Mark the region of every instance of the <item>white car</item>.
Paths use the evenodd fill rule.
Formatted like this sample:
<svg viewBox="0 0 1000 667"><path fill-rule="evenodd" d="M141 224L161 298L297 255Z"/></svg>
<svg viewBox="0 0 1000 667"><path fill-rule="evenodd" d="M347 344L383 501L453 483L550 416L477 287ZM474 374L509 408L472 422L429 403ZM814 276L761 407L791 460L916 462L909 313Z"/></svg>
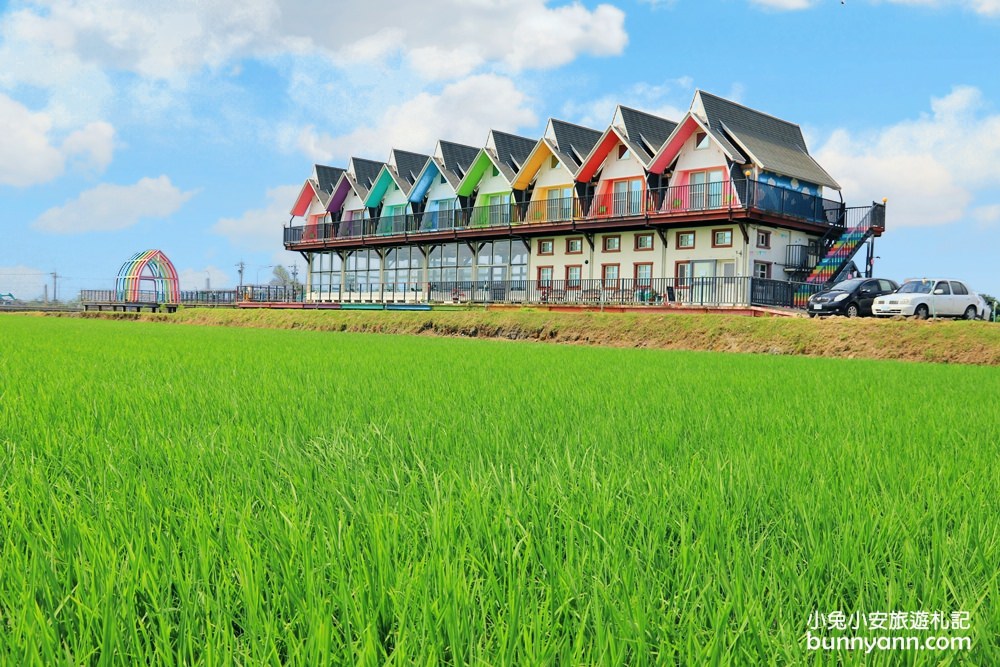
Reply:
<svg viewBox="0 0 1000 667"><path fill-rule="evenodd" d="M872 306L873 313L877 316L913 316L920 320L930 317L957 317L971 320L983 316L980 297L961 281L949 279L918 279L906 281L896 292L876 298Z"/></svg>

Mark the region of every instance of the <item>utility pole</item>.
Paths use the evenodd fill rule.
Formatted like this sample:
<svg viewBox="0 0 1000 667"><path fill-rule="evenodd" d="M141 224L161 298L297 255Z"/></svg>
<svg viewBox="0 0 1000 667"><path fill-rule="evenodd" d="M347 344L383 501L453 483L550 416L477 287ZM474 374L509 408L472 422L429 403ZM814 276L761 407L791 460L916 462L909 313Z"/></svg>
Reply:
<svg viewBox="0 0 1000 667"><path fill-rule="evenodd" d="M236 266L238 268L239 278L239 287L242 292L243 280L245 268L245 263L242 259Z"/></svg>
<svg viewBox="0 0 1000 667"><path fill-rule="evenodd" d="M53 302L58 302L57 291L57 282L59 275L55 272L50 273L53 283Z"/></svg>
<svg viewBox="0 0 1000 667"><path fill-rule="evenodd" d="M291 272L293 283L297 283L298 268L297 263L294 263Z"/></svg>

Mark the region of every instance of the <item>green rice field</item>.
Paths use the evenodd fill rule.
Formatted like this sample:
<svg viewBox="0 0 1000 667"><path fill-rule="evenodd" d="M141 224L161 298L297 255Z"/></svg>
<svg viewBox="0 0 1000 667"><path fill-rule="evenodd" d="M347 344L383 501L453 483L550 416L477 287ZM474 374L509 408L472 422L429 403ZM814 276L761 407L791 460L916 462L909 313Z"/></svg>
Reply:
<svg viewBox="0 0 1000 667"><path fill-rule="evenodd" d="M1000 371L992 367L626 349L345 333L227 328L9 315L0 317L0 664L21 665L591 665L1000 664ZM971 637L971 650L815 651L806 646L811 616L836 612L968 612L969 629L936 633Z"/></svg>

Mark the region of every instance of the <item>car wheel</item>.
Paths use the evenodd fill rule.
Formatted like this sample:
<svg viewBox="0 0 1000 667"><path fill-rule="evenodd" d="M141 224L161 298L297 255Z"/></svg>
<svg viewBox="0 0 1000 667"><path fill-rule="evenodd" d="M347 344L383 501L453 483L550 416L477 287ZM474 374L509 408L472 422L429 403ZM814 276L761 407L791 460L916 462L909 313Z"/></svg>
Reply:
<svg viewBox="0 0 1000 667"><path fill-rule="evenodd" d="M964 313L963 318L967 320L973 320L977 318L977 309L973 304L967 307Z"/></svg>
<svg viewBox="0 0 1000 667"><path fill-rule="evenodd" d="M809 318L814 318L816 317L816 313L812 312L809 312L808 314Z"/></svg>
<svg viewBox="0 0 1000 667"><path fill-rule="evenodd" d="M919 320L926 320L929 315L929 310L926 304L920 304L915 308L914 313L914 317Z"/></svg>
<svg viewBox="0 0 1000 667"><path fill-rule="evenodd" d="M846 316L850 318L854 318L860 315L858 304L852 303L846 307L845 312Z"/></svg>

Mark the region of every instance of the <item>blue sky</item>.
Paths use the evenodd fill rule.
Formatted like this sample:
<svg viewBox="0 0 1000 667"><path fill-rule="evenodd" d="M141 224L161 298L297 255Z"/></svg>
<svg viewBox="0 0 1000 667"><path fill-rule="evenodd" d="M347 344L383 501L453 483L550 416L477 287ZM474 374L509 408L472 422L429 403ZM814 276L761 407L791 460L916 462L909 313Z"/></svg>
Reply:
<svg viewBox="0 0 1000 667"><path fill-rule="evenodd" d="M816 159L840 182L849 205L889 197L887 232L877 243L877 274L897 279L927 274L965 277L976 289L1000 296L1000 75L1000 0L621 0L598 3L558 0L299 2L276 0L147 2L62 0L0 3L0 292L31 299L58 271L60 296L112 285L119 265L136 251L159 247L175 262L186 288L231 286L237 282L236 263L246 261L246 281L265 280L276 263L304 266L300 256L282 250L280 233L296 194L316 161L342 167L350 155L385 160L393 147L429 153L438 137L482 146L490 127L537 138L550 116L605 129L618 102L678 120L698 87L802 125Z"/></svg>

